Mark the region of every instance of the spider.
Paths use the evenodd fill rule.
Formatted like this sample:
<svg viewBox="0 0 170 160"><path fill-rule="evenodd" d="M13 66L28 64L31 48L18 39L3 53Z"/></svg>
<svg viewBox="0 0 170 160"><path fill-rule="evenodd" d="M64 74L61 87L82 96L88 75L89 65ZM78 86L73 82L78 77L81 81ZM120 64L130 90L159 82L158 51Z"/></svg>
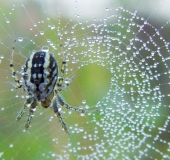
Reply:
<svg viewBox="0 0 170 160"><path fill-rule="evenodd" d="M66 103L60 95L59 92L62 91L65 86L63 84L64 79L63 77L65 72L66 64L66 59L63 54L63 59L60 72L60 77L58 77L58 66L57 62L54 57L53 53L48 52L43 50L37 51L31 54L29 58L26 60L25 64L22 69L22 79L24 80L19 80L16 74L13 63L13 58L15 47L16 40L15 39L12 50L12 54L10 62L10 68L12 72L12 77L13 77L16 84L16 89L22 89L27 94L27 98L25 102L23 107L19 113L16 119L17 121L20 120L25 112L27 107L30 107L27 121L25 126L25 130L29 129L30 124L37 106L40 105L45 108L49 107L53 108L54 112L57 116L58 117L61 124L66 133L70 134L69 133L67 126L62 117L60 112L59 111L59 106L82 113L87 113L97 111L99 110L86 110L79 107L74 107ZM70 81L72 80L71 78ZM67 86L69 85L68 83Z"/></svg>

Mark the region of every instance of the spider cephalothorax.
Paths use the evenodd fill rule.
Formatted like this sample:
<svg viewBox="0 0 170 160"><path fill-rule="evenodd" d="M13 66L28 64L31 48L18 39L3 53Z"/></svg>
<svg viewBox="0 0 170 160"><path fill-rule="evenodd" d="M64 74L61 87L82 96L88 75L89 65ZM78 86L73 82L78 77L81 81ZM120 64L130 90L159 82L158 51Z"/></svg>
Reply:
<svg viewBox="0 0 170 160"><path fill-rule="evenodd" d="M52 107L54 111L62 125L62 126L67 133L69 133L68 129L65 122L64 122L58 109L59 105L68 109L70 109L82 113L98 111L99 110L84 110L84 109L71 106L64 102L62 98L59 94L60 90L61 92L64 86L63 83L64 78L63 77L65 70L66 65L66 61L64 56L63 54L63 58L62 65L60 71L60 77L58 77L58 66L53 54L43 50L32 53L28 59L27 59L22 71L23 79L23 81L20 81L17 76L14 67L13 62L13 58L16 40L14 42L12 53L12 57L10 63L10 68L16 84L16 88L18 89L22 88L24 92L26 92L28 98L27 98L23 108L22 108L17 117L17 120L20 120L22 116L26 110L27 107L31 107L30 108L27 121L24 129L28 129L36 107L40 104L41 106L45 108ZM71 81L73 79L70 79L70 83ZM66 86L69 84L65 85Z"/></svg>

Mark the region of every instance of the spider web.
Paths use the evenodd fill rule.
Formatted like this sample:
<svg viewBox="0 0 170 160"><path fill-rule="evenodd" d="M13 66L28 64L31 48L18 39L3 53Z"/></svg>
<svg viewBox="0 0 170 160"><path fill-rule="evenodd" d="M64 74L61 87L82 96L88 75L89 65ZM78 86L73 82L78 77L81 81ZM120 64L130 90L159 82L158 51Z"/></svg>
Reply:
<svg viewBox="0 0 170 160"><path fill-rule="evenodd" d="M65 1L61 0L39 1L34 0L30 1L17 0L13 1L0 2L0 22L0 46L1 50L0 57L0 85L1 89L0 94L0 158L5 160L8 159L45 159L170 159L170 105L170 78L169 80L170 68L169 44L170 40L169 31L170 26L169 5L169 0L143 1L126 0L102 1ZM44 46L48 46L50 51L53 52L60 68L62 61L62 54L66 55L67 63L67 68L64 77L70 78L75 76L70 84L61 94L67 103L71 105L90 109L101 108L100 112L82 115L63 108L61 110L62 115L70 131L71 135L66 134L63 130L56 116L51 108L45 109L40 106L37 109L31 123L29 130L25 132L24 127L27 119L28 109L20 121L16 122L16 116L22 107L27 96L22 90L16 90L14 81L9 68L13 43L17 38L13 63L20 79L21 77L20 71L26 60L33 50L40 50Z"/></svg>

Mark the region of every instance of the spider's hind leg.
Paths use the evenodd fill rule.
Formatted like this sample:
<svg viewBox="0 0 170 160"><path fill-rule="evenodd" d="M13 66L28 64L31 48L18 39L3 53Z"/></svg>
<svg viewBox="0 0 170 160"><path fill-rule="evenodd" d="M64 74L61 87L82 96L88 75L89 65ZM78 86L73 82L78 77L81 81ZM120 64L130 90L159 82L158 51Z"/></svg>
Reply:
<svg viewBox="0 0 170 160"><path fill-rule="evenodd" d="M85 113L89 112L89 111L82 108L75 107L71 106L64 102L63 98L58 94L57 93L58 98L58 102L59 102L61 106L66 107L64 108L68 109L79 112L80 113Z"/></svg>
<svg viewBox="0 0 170 160"><path fill-rule="evenodd" d="M37 106L38 106L38 103L35 99L31 104L28 117L27 122L25 126L26 131L28 129L31 122L32 117L33 119L34 113L34 112Z"/></svg>
<svg viewBox="0 0 170 160"><path fill-rule="evenodd" d="M60 122L62 126L66 133L70 134L67 127L66 123L64 122L62 117L59 111L57 100L55 99L53 104L53 108L55 113L59 119Z"/></svg>
<svg viewBox="0 0 170 160"><path fill-rule="evenodd" d="M33 100L32 99L32 98L28 98L24 104L24 106L19 113L16 119L17 121L21 119L26 110L26 108L27 108L29 104L30 106Z"/></svg>
<svg viewBox="0 0 170 160"><path fill-rule="evenodd" d="M59 104L67 109L68 109L81 113L92 113L93 112L100 111L100 107L99 109L90 110L81 108L82 107L76 107L68 105L58 93L57 95Z"/></svg>

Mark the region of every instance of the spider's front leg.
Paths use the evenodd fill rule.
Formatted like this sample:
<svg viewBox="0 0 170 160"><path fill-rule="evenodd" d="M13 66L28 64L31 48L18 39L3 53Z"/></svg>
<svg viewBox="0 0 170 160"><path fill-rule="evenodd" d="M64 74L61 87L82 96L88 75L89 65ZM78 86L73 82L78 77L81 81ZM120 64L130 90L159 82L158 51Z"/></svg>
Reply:
<svg viewBox="0 0 170 160"><path fill-rule="evenodd" d="M60 87L62 91L62 86L64 78L63 79L64 72L65 74L66 63L66 59L64 56L63 59L62 64L60 72L60 76L58 80L58 81L57 85L59 89Z"/></svg>
<svg viewBox="0 0 170 160"><path fill-rule="evenodd" d="M12 55L11 59L10 64L9 66L12 72L12 75L16 84L17 87L15 88L21 88L22 86L19 81L18 76L17 78L16 72L14 68L13 61L13 55L14 53L16 40L15 39L12 50Z"/></svg>

